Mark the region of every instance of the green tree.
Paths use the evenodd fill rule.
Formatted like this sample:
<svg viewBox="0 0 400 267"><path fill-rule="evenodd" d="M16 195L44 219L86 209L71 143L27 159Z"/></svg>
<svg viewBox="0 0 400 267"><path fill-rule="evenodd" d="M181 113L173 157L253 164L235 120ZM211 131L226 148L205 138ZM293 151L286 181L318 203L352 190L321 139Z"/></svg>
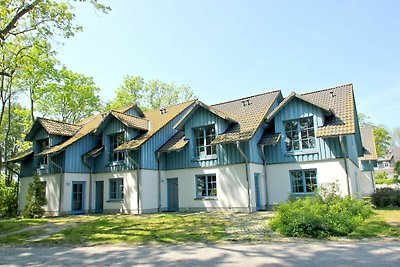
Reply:
<svg viewBox="0 0 400 267"><path fill-rule="evenodd" d="M102 104L99 95L98 96L100 90L95 84L92 77L70 71L64 66L59 70L58 70L54 81L43 86L43 87L36 89L36 103L37 109L43 116L71 123L75 123L79 121L83 118L94 114L102 109Z"/></svg>
<svg viewBox="0 0 400 267"><path fill-rule="evenodd" d="M370 117L368 116L364 113L358 113L358 120L361 128L369 126L373 126L373 124L374 123L370 122Z"/></svg>
<svg viewBox="0 0 400 267"><path fill-rule="evenodd" d="M393 146L397 146L400 147L400 127L395 127L392 132L392 144Z"/></svg>
<svg viewBox="0 0 400 267"><path fill-rule="evenodd" d="M397 161L395 165L395 169L394 169L399 178L400 178L400 160L398 161Z"/></svg>
<svg viewBox="0 0 400 267"><path fill-rule="evenodd" d="M377 153L379 157L385 157L385 156L387 153L391 143L391 137L389 131L383 126L375 126L373 130L375 141L376 146L377 150Z"/></svg>
<svg viewBox="0 0 400 267"><path fill-rule="evenodd" d="M33 182L29 184L29 187L27 197L26 195L27 203L23 212L23 216L26 218L39 218L43 217L45 211L43 207L43 206L47 204L46 194L45 183L41 182L38 175L33 176Z"/></svg>
<svg viewBox="0 0 400 267"><path fill-rule="evenodd" d="M115 98L107 103L106 110L114 109L130 105L134 103L138 104L143 110L149 110L164 107L182 102L194 98L193 92L188 85L177 85L174 83L168 83L157 80L152 80L145 82L143 78L139 76L128 76L130 75L124 77L123 83L115 92Z"/></svg>
<svg viewBox="0 0 400 267"><path fill-rule="evenodd" d="M13 179L11 183L7 184L6 179L7 179L5 175L1 175L0 178L0 218L8 217L15 217L17 213L18 203L17 186L17 184Z"/></svg>

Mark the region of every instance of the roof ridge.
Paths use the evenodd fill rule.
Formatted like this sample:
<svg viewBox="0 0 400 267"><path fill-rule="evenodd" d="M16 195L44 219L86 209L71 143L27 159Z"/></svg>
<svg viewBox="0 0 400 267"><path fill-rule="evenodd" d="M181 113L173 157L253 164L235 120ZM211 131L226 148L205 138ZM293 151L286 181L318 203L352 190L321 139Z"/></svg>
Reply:
<svg viewBox="0 0 400 267"><path fill-rule="evenodd" d="M189 102L193 102L199 99L195 98L193 99L192 99L182 102L176 104L170 105L164 108L168 108L184 104ZM163 108L155 108L150 110L144 111L144 113L153 112L161 109Z"/></svg>
<svg viewBox="0 0 400 267"><path fill-rule="evenodd" d="M44 120L51 121L55 122L69 125L74 126L81 127L81 125L79 125L71 123L66 122L53 119L46 118L42 117L36 117L37 120Z"/></svg>
<svg viewBox="0 0 400 267"><path fill-rule="evenodd" d="M229 103L238 101L254 97L256 97L260 96L274 93L279 92L282 90L278 89L273 91L261 93L258 94L245 97L243 97L236 99L225 101L223 102L210 105L211 107L215 106Z"/></svg>
<svg viewBox="0 0 400 267"><path fill-rule="evenodd" d="M300 94L302 95L306 95L320 92L336 89L339 88L348 87L346 86L351 86L351 88L353 88L353 84L351 83L347 84L346 84L333 87L329 88L321 89L317 90L304 93Z"/></svg>
<svg viewBox="0 0 400 267"><path fill-rule="evenodd" d="M150 121L146 118L140 117L133 115L122 112L116 110L112 110L108 112L110 113L115 112L119 114L131 117L138 119L140 119L148 121Z"/></svg>

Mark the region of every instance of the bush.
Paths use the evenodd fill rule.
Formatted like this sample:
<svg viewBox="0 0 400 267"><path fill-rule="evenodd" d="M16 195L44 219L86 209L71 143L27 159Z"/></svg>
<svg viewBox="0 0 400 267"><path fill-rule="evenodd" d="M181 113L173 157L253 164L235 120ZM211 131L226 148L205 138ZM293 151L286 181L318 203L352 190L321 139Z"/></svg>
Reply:
<svg viewBox="0 0 400 267"><path fill-rule="evenodd" d="M322 238L332 236L344 236L349 234L355 230L357 226L361 224L366 219L372 215L372 206L367 202L363 200L359 200L349 197L341 198L337 191L337 185L331 185L327 186L323 186L318 195L314 196L309 196L285 203L278 206L276 210L276 216L270 220L271 229L287 236L296 237L311 237Z"/></svg>
<svg viewBox="0 0 400 267"><path fill-rule="evenodd" d="M11 184L9 186L6 184L6 180L5 177L0 177L0 218L7 217L7 218L14 217L16 216L17 212L18 205L17 184L14 180L11 180Z"/></svg>
<svg viewBox="0 0 400 267"><path fill-rule="evenodd" d="M47 200L45 194L45 184L43 184L40 180L38 175L33 176L33 183L30 183L29 186L27 197L27 203L24 209L23 213L23 217L28 218L39 218L43 217L45 211L44 210L43 206L47 204Z"/></svg>
<svg viewBox="0 0 400 267"><path fill-rule="evenodd" d="M371 195L371 203L378 207L400 207L400 190L396 190L391 188L380 188L382 189L377 189L375 193Z"/></svg>
<svg viewBox="0 0 400 267"><path fill-rule="evenodd" d="M399 183L399 181L398 177L396 177L392 179L388 178L388 176L387 172L380 172L375 175L375 183L378 184L394 184Z"/></svg>

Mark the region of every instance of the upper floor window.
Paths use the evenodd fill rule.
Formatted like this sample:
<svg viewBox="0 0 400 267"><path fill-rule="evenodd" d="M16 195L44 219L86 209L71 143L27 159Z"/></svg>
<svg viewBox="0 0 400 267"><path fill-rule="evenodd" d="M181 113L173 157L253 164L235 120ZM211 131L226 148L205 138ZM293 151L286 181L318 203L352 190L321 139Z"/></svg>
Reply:
<svg viewBox="0 0 400 267"><path fill-rule="evenodd" d="M39 147L39 153L49 148L49 139L47 138L38 141ZM48 164L48 160L47 156L41 156L39 160L39 164L42 166L46 165Z"/></svg>
<svg viewBox="0 0 400 267"><path fill-rule="evenodd" d="M210 126L204 127L201 127L194 129L195 141L195 147L196 145L195 152L195 156L200 158L216 154L216 149L215 145L210 144L215 138L216 135L214 125Z"/></svg>
<svg viewBox="0 0 400 267"><path fill-rule="evenodd" d="M295 194L297 194L314 193L317 188L317 173L315 169L311 170L298 170L290 171L291 187L291 192Z"/></svg>
<svg viewBox="0 0 400 267"><path fill-rule="evenodd" d="M124 159L124 152L114 152L114 150L125 142L124 133L125 132L121 132L121 133L110 135L110 161L123 161Z"/></svg>
<svg viewBox="0 0 400 267"><path fill-rule="evenodd" d="M286 147L287 151L292 151L315 148L315 134L313 118L311 117L301 119L289 121L284 122L285 132L286 140L285 138Z"/></svg>

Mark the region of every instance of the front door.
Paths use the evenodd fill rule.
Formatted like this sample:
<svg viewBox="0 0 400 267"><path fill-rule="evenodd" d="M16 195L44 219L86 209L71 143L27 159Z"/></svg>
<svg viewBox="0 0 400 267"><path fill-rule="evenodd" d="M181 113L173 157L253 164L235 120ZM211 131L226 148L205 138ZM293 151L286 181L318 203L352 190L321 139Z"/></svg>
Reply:
<svg viewBox="0 0 400 267"><path fill-rule="evenodd" d="M254 173L255 192L256 204L256 210L260 210L262 209L261 200L260 181L260 173Z"/></svg>
<svg viewBox="0 0 400 267"><path fill-rule="evenodd" d="M179 209L179 205L178 186L178 178L169 178L171 179L167 179L167 210L170 211L178 211Z"/></svg>
<svg viewBox="0 0 400 267"><path fill-rule="evenodd" d="M74 214L80 214L84 213L84 198L85 186L85 182L72 182L72 194L71 213Z"/></svg>
<svg viewBox="0 0 400 267"><path fill-rule="evenodd" d="M96 181L95 206L95 211L96 213L100 213L103 212L104 193L104 181Z"/></svg>

